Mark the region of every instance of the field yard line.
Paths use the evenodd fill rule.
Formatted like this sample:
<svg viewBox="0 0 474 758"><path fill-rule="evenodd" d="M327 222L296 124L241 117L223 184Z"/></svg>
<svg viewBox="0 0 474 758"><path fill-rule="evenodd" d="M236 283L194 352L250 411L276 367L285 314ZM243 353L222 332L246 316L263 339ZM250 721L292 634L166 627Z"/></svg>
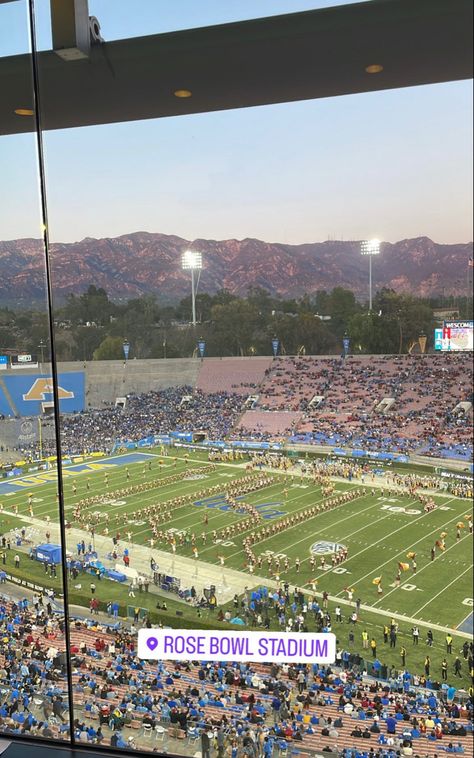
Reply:
<svg viewBox="0 0 474 758"><path fill-rule="evenodd" d="M161 489L165 490L169 487L174 487L166 493L169 496L176 492L182 492L182 486L180 487L177 485L183 485L191 487L197 483L194 481L177 480L179 481L163 487L160 485L153 489L124 496L123 497L134 498L142 496L141 497L140 503L137 502L135 510L139 510L139 506L146 507L148 501L154 502L153 501L157 494ZM115 510L122 515L128 515L130 511L124 505L109 505L107 511L113 519ZM104 509L104 503L95 503L88 506L84 515L85 517L88 513L92 514L96 510ZM35 518L41 518L51 512L51 506L49 506L43 511L42 507L34 509ZM82 494L79 498L71 498L72 503L68 500L66 500L66 507L74 507L83 498ZM112 492L104 491L102 493L104 497L110 496L111 499L122 499L122 495L115 498L112 498ZM95 525L96 529L107 523L103 518ZM90 497L99 493L94 493L91 486ZM209 477L212 478L217 472L210 472ZM24 516L28 518L30 517L25 514L19 513L18 517ZM175 509L189 507L189 503ZM220 482L216 479L213 483L217 484ZM119 509L125 509L121 513ZM12 511L10 515L16 515ZM147 479L142 481L146 484ZM193 469L189 469L190 474ZM130 464L133 465L141 465L139 464ZM133 486L133 481L130 486ZM213 487L213 484L208 485ZM188 494L192 494L190 491ZM158 501L162 502L166 501Z"/></svg>
<svg viewBox="0 0 474 758"><path fill-rule="evenodd" d="M289 498L284 502L282 503L282 507L289 504L289 503L293 503L307 495L307 493L302 493L304 494L299 494L293 498ZM240 533L235 536L239 537L248 533L252 531L253 527ZM218 546L213 544L208 547L203 549L200 554ZM244 550L241 550L236 553L229 556L225 559L227 560L235 555L237 555ZM313 504L323 502L324 498L319 499L321 500L316 500ZM297 514L299 510L305 510L302 508L293 512ZM260 504L257 501L256 505ZM310 507L309 505L304 507Z"/></svg>
<svg viewBox="0 0 474 758"><path fill-rule="evenodd" d="M174 488L165 493L160 494L166 494L166 500L160 500L155 502L162 504L172 497L173 493L194 494L191 492L187 492L188 487L196 486L196 480L187 480L183 479L165 486L160 485L153 489L121 496L118 494L116 499L141 497L140 502L136 504L137 508L132 509L137 511L147 507L148 501L153 501L157 496L160 490L166 490L169 486ZM221 481L214 477L215 472L210 472L206 477L207 481L203 480L199 480L204 487L206 483L208 488L215 486ZM182 505L174 507L174 511L189 507L190 503L186 503ZM124 508L123 504L109 507L108 511L112 513L114 509ZM97 510L104 503L97 503L87 507L93 509L95 504ZM128 507L123 514L130 513L130 509ZM102 519L97 525L105 523ZM183 484L186 489L183 493ZM103 494L107 497L107 491ZM239 480L231 480L233 482Z"/></svg>
<svg viewBox="0 0 474 758"><path fill-rule="evenodd" d="M135 493L131 495L118 496L110 499L118 499L134 497L141 497L141 501L136 503L136 507L128 501L125 505L107 505L107 510L110 517L109 526L112 518L117 515L130 516L133 511L141 510L154 502L157 494L159 487L154 489L143 492ZM90 517L94 511L102 509L106 506L104 503L96 503L88 507L88 509L83 515L86 517L89 513ZM96 530L108 522L104 519L100 519L95 525ZM182 492L181 488L175 487L166 494L171 495L176 492ZM176 511L182 508L188 507L189 503L174 508ZM155 501L161 504L167 501L165 500ZM214 486L210 482L208 486ZM140 521L144 518L140 516ZM105 492L104 496L108 495ZM183 493L186 494L193 494L191 493Z"/></svg>
<svg viewBox="0 0 474 758"><path fill-rule="evenodd" d="M257 503L254 504L258 506L260 498L273 497L269 494L261 494L275 488L280 487L280 482L273 483L263 488L257 489L243 495L243 502L246 502L246 496L258 495ZM206 508L206 506L197 506L196 513L201 513L207 510L215 510L222 515L227 513L232 515L233 514L237 515L241 518L238 520L245 520L249 516L245 513L238 514L230 509L226 511L221 511L220 508ZM189 525L189 529L202 523L203 521L199 520ZM226 489L223 485L222 492L217 494L223 494ZM194 505L194 501L187 505L190 506ZM186 515L193 515L193 511ZM276 498L278 493L274 493ZM183 519L183 516L178 517ZM299 498L294 498L295 500Z"/></svg>
<svg viewBox="0 0 474 758"><path fill-rule="evenodd" d="M84 463L90 463L99 462L101 463L113 460L118 460L126 455L130 455L135 453L138 454L153 458L161 457L159 454L147 452L144 452L143 449L136 449L131 452L123 453L116 455L109 455L103 458L98 458L95 456L81 456L85 458L91 457L91 460L83 461L79 463L74 464L74 463L64 466L63 464L63 469L68 470L76 465L81 465ZM136 461L128 465L136 465L134 464L142 465L146 461ZM83 471L78 473L84 473ZM74 457L79 457L77 456L71 456Z"/></svg>
<svg viewBox="0 0 474 758"><path fill-rule="evenodd" d="M334 510L338 510L338 509L356 502L360 498L355 498L355 499L341 504ZM259 545L268 540L273 539L278 535L273 534L269 536L254 545ZM341 523L349 518L352 518L354 514L350 514L337 522L334 522L333 526ZM331 511L324 511L315 515L309 520L312 520ZM285 534L292 529L293 529L298 527L302 525L300 523L292 526L285 530ZM307 536L289 546L290 548L299 543L307 539ZM243 549L227 557L229 559L243 552ZM375 505L372 505L367 508L359 512L362 513L375 507ZM315 502L321 502L320 500Z"/></svg>
<svg viewBox="0 0 474 758"><path fill-rule="evenodd" d="M355 531L351 531L349 535L345 535L339 538L341 540L365 530L368 526L366 525ZM382 517L371 523L371 525L377 524L396 514L388 513L387 515ZM331 528L351 518L353 518L354 514L350 514L345 518L331 524L329 528ZM358 515L377 506L379 504L377 503L363 510L358 512ZM291 548L307 539L306 537L288 546ZM333 572L332 568L320 574L321 577ZM301 561L301 565L310 560L309 556ZM407 505L412 505L418 501L414 500ZM355 500L348 502L355 502L360 498L356 498ZM346 564L350 559L350 558L344 561ZM357 552L352 558L359 554ZM366 548L365 549L359 552L364 552Z"/></svg>
<svg viewBox="0 0 474 758"><path fill-rule="evenodd" d="M413 578L418 576L423 570L433 565L434 561L430 561L427 563L418 570L416 574L410 574L407 578L405 582L401 582L401 587L405 584L410 582ZM458 542L454 543L441 554L444 556L452 549L462 542L465 538L471 535L467 534ZM399 588L395 587L374 603L374 607L380 602L385 599Z"/></svg>
<svg viewBox="0 0 474 758"><path fill-rule="evenodd" d="M118 460L127 454L123 452L123 454L99 458L89 455L73 457L82 457L86 459L79 463L72 463L66 466L62 465L63 471L68 471L75 466L82 465L86 465L94 463L106 463L113 460ZM10 484L14 484L17 480L26 479L36 476L38 474L31 472L28 474L22 474L12 478L7 482ZM32 487L41 486L44 484L57 484L57 477L52 481L47 480L28 485ZM150 458L156 458L161 457L157 454L153 453L147 453L140 451L134 451ZM84 471L73 472L79 476L89 473L89 474L98 473L93 471L83 470ZM146 459L129 464L130 466L146 464ZM25 490L20 490L14 494L21 494ZM51 469L50 472L54 471L58 469ZM40 472L41 474L45 472Z"/></svg>
<svg viewBox="0 0 474 758"><path fill-rule="evenodd" d="M66 487L65 496L65 506L73 506L86 497L100 495L112 495L112 493L105 489L103 484L98 486L96 481L95 483L91 483L91 487L90 491L82 492L75 496L70 496L69 487ZM126 473L124 469L123 476L118 476L120 469L118 469L114 486L117 489L128 484L132 486L138 483L136 479L131 481L126 480ZM35 508L35 515L38 514L46 513L50 510L51 506L46 507L44 511L45 505L40 505ZM140 483L144 483L153 479L156 472L153 471L151 477L141 478ZM86 472L91 476L103 474L104 472L98 471L96 472ZM182 473L185 469L171 469L175 473ZM173 475L172 473L166 472L162 478ZM143 465L139 463L129 465L132 466ZM51 482L44 482L44 484L54 484ZM15 502L15 497L13 497L11 502ZM87 507L92 509L92 505ZM14 493L17 494L24 494L22 493Z"/></svg>
<svg viewBox="0 0 474 758"><path fill-rule="evenodd" d="M162 527L168 528L166 525L185 517L189 516L189 514L185 512L182 516L178 516L175 520L174 515L175 513L183 508L188 508L193 505L193 500L189 503L185 503L176 507L172 508L173 517L170 521L166 521L158 525ZM144 529L140 529L134 533L134 537L136 537L143 532L151 531L149 525ZM202 522L196 520L196 523L190 524L189 528L196 526ZM214 518L216 518L218 514L216 513L215 515L210 517L209 520L210 521ZM208 482L208 486L212 487L215 485ZM232 479L232 482L238 481L238 479ZM141 510L147 506L142 506L142 508L136 510ZM222 493L216 493L216 496L220 494ZM128 510L123 513L127 514ZM215 484L219 484L218 480ZM188 482L191 484L194 482ZM233 523L238 523L234 521ZM196 484L196 482L193 483Z"/></svg>
<svg viewBox="0 0 474 758"><path fill-rule="evenodd" d="M225 513L218 508L214 509L199 508L198 507L197 512L208 510L215 510L215 514L209 517L209 521ZM188 525L189 530L200 525L203 521L199 520ZM238 521L243 520L247 517L243 514L235 514L241 516L237 521L233 520L232 524L238 523ZM148 528L140 530L134 533L134 537L144 532L149 531L149 526ZM178 510L185 507L188 508L193 505L192 500L190 503L186 503L184 506L180 506L175 510ZM173 516L173 521L183 518L191 516L192 512L184 514L176 519L175 520ZM274 484L262 489L271 489L280 485L278 483ZM164 522L161 526L166 528L166 524L171 522ZM261 488L260 490L254 490L253 493L260 492L262 492ZM227 511L227 513L235 513L232 511ZM226 491L224 486L222 492ZM237 480L232 480L230 481L234 482ZM251 495L252 493L248 493L246 494ZM218 495L223 493L217 493ZM244 534L245 532L239 533Z"/></svg>
<svg viewBox="0 0 474 758"><path fill-rule="evenodd" d="M365 604L361 604L361 610L365 611L387 618L393 618L397 620L413 624L417 624L420 626L445 633L452 632L458 636L468 640L472 640L472 634L465 632L456 631L449 627L410 617L399 613L388 611ZM353 610L356 606L355 602L329 594L327 599L339 605L349 606ZM273 579L263 577L253 576L252 579L275 589L279 589L280 584ZM314 592L306 589L306 593L312 597L323 598L323 593L319 591ZM290 585L290 590L299 587L302 585Z"/></svg>
<svg viewBox="0 0 474 758"><path fill-rule="evenodd" d="M183 508L187 509L186 513L176 517L174 515L175 511L172 512L172 519L169 521L162 522L158 525L162 531L166 531L174 526L177 521L184 518L187 518L194 513L188 509L195 504L192 501L175 509L179 510ZM221 512L219 508L212 509L200 508L196 510L198 513L207 510L211 510L214 512L208 517L209 523L218 518L223 516L225 512ZM230 510L229 515L237 517L228 524L223 525L223 527L237 524L245 518L245 514L238 514ZM203 524L202 520L198 520L198 521L187 524L186 529L192 530L196 527L201 526L202 531ZM134 532L134 539L143 533L150 532L150 526L149 526ZM197 537L201 537L198 533Z"/></svg>
<svg viewBox="0 0 474 758"><path fill-rule="evenodd" d="M451 586L453 584L457 581L469 571L471 571L473 567L472 563L468 568L459 575L454 578L454 579L435 595L431 597L429 601L419 608L414 614L415 617L428 605ZM465 535L468 536L470 535Z"/></svg>
<svg viewBox="0 0 474 758"><path fill-rule="evenodd" d="M156 497L158 491L173 487L166 494L168 499L176 492L183 492L183 486L187 488L185 494L193 494L187 491L188 486L196 485L196 481L182 479L174 483L162 487L160 485L153 489L142 492L135 493L131 495L117 496L117 499L141 497L140 502L137 502L135 510L141 510L147 506L148 502L152 503ZM211 487L222 483L218 478L218 471L211 471L207 476L207 486ZM115 509L125 516L130 514L130 503L126 509L123 505L111 506L108 507L109 514L113 517ZM184 508L188 509L192 503L186 503L173 509L173 517L175 512ZM87 507L91 509L91 513L105 504L97 503ZM149 527L134 532L134 538L145 532L149 531ZM103 518L94 526L98 528L107 522ZM239 472L236 472L236 479L229 480L229 484L239 480ZM269 486L270 488L279 486L279 482ZM166 527L166 525L172 522L164 522L161 526ZM184 514L177 518L183 518L189 514ZM201 522L197 522L189 527L197 525ZM223 484L222 491L225 491L225 484ZM190 475L194 469L189 469ZM164 500L160 500L159 503L165 502ZM104 497L108 494L106 490ZM206 483L202 479L202 484ZM125 509L120 512L119 509ZM210 520L214 517L211 515Z"/></svg>
<svg viewBox="0 0 474 758"><path fill-rule="evenodd" d="M457 515L442 525L437 527L430 532L426 533L422 538L404 548L397 552L408 550L416 545L428 536L442 529L452 522L459 518L459 513ZM365 579L372 574L375 573L388 563L394 559L393 556L362 577L350 583L355 584ZM387 534L384 537L355 554L346 560L345 563L376 545L380 542L387 538ZM422 516L392 532L390 536L417 522L429 514L425 512ZM452 502L452 499L447 501L448 502ZM341 591L338 595L342 594Z"/></svg>
<svg viewBox="0 0 474 758"><path fill-rule="evenodd" d="M471 610L467 615L466 617L462 619L460 623L458 625L457 629L463 625L467 620L468 619L473 615L473 611ZM472 639L472 634L471 637Z"/></svg>
<svg viewBox="0 0 474 758"><path fill-rule="evenodd" d="M351 531L350 535L345 535L339 538L341 540L365 530L368 527L365 525L359 529L355 531ZM342 523L347 520L353 518L354 514L350 514L345 518L331 524L329 528L331 528L336 525ZM376 524L394 515L395 514L388 514L384 516L371 523L371 525ZM307 539L307 535L306 537L293 543L289 546L290 549L299 544ZM310 560L310 556L301 560L301 565L306 562ZM331 573L332 569L320 574L320 577ZM371 508L376 506L372 505L358 513L363 513ZM355 502L355 500L349 502Z"/></svg>
<svg viewBox="0 0 474 758"><path fill-rule="evenodd" d="M395 618L397 620L414 624L437 631L441 631L445 633L454 631L451 627L448 627L407 616L397 613L384 610L380 608L375 608L372 606L361 604L361 610L385 617ZM341 605L346 605L355 608L355 603L344 598L340 598L336 596L329 595L329 600L336 602ZM472 640L472 635L464 632L453 632L464 639ZM313 594L322 598L322 592L317 592Z"/></svg>
<svg viewBox="0 0 474 758"><path fill-rule="evenodd" d="M339 538L341 540L347 539L347 537L352 536L358 533L367 529L367 525L364 526L355 531L351 531L349 535L344 535ZM388 513L387 515L380 518L372 522L371 522L370 526L377 524L386 519L390 517L390 515L398 515L393 513ZM333 572L332 568L324 572L319 575L321 577L328 574ZM338 522L335 522L334 525L341 523L349 518L353 517L353 513L352 515L345 518ZM307 557L301 561L301 565L311 559ZM409 502L408 505L414 504L418 501L414 500ZM350 559L347 559L343 562L345 563ZM361 511L358 513L362 513L365 511ZM367 510L369 509L364 509ZM294 543L297 544L299 543ZM294 545L290 546L291 547ZM359 554L354 554L357 555Z"/></svg>

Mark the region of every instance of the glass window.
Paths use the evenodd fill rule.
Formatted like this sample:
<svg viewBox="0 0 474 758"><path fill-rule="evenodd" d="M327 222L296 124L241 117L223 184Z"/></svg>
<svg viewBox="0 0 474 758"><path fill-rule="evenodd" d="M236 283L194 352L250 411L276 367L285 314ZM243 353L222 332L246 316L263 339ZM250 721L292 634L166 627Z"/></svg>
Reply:
<svg viewBox="0 0 474 758"><path fill-rule="evenodd" d="M344 744L365 750L367 736L401 734L392 693L416 691L417 707L404 741L440 731L427 714L444 717L438 679L453 689L470 688L472 605L472 297L472 96L465 81L313 100L142 120L140 78L126 103L111 101L106 113L86 74L110 90L134 71L136 39L122 60L96 39L90 55L65 36L64 17L52 35L49 1L38 0L34 19L29 19L27 2L0 3L0 12L14 29L2 55L13 72L25 63L26 85L13 115L30 126L17 135L4 116L0 260L0 632L0 729L22 736L70 741L82 747L237 758L301 752L305 755ZM106 3L90 0L89 13L98 17L104 39L113 40L329 6L327 2L155 3ZM334 635L334 666L276 651L280 632L297 646L314 634ZM468 708L458 691L452 723L441 727L467 748ZM204 636L234 640L233 653L207 649ZM100 116L100 125L80 126L80 104ZM193 97L193 92L170 89L169 99ZM264 636L267 654L257 655L256 634ZM162 651L163 634L182 640ZM42 52L30 56L31 38Z"/></svg>
<svg viewBox="0 0 474 758"><path fill-rule="evenodd" d="M17 100L11 100L10 93L2 95L11 107L2 124L2 134L13 124L23 119L26 133L5 135L0 138L1 189L0 216L0 446L0 728L3 735L17 735L27 738L68 741L70 728L67 639L64 610L63 551L61 510L53 381L54 373L47 281L47 241L39 155L40 141L38 137L30 26L27 2L0 3L0 62L5 83L9 72L23 72L17 78Z"/></svg>

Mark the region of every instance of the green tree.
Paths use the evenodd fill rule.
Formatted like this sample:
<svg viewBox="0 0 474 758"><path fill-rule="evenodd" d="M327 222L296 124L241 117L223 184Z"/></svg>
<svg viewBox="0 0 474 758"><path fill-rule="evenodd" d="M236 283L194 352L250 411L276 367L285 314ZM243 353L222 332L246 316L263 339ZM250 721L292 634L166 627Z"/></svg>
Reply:
<svg viewBox="0 0 474 758"><path fill-rule="evenodd" d="M274 320L272 333L268 332L266 347L265 353L269 353L271 348L271 336L275 335L280 339L282 350L286 355L294 355L302 351L308 355L328 354L335 350L335 341L326 324L316 317L312 312L305 311L296 315L280 314Z"/></svg>
<svg viewBox="0 0 474 758"><path fill-rule="evenodd" d="M214 295L213 300L213 305L227 305L234 301L240 299L235 295L228 290L224 288L220 290Z"/></svg>
<svg viewBox="0 0 474 758"><path fill-rule="evenodd" d="M369 313L360 313L353 316L349 321L347 332L351 342L350 351L354 353L385 354L397 353L399 344L399 328L395 318L389 317L379 316L376 312Z"/></svg>
<svg viewBox="0 0 474 758"><path fill-rule="evenodd" d="M93 354L93 360L118 360L124 358L123 347L124 338L120 337L115 337L107 336L100 344Z"/></svg>
<svg viewBox="0 0 474 758"><path fill-rule="evenodd" d="M269 292L263 288L257 286L249 288L247 295L246 300L249 305L254 307L259 314L267 317L271 316L272 312L280 309L281 302L278 298L273 298Z"/></svg>
<svg viewBox="0 0 474 758"><path fill-rule="evenodd" d="M346 330L349 322L353 315L361 311L361 307L357 302L353 292L341 287L335 287L332 291L327 299L324 315L329 315L331 318L331 330L335 334L336 338L340 339Z"/></svg>
<svg viewBox="0 0 474 758"><path fill-rule="evenodd" d="M211 312L213 327L213 349L220 355L248 355L254 340L254 334L259 322L259 314L255 307L244 300L234 299L226 304L214 305Z"/></svg>
<svg viewBox="0 0 474 758"><path fill-rule="evenodd" d="M196 295L196 317L198 322L201 323L210 319L211 315L211 311L213 304L213 299L208 293L204 293ZM192 311L192 297L189 295L181 300L176 309L176 318L185 321L191 321Z"/></svg>
<svg viewBox="0 0 474 758"><path fill-rule="evenodd" d="M73 356L74 360L88 361L93 359L93 353L99 346L105 337L105 329L90 327L80 326L70 331L74 342L74 349Z"/></svg>
<svg viewBox="0 0 474 758"><path fill-rule="evenodd" d="M433 330L435 326L432 307L427 300L421 299L408 294L399 294L389 289L384 288L374 297L374 310L385 322L390 321L396 323L398 331L398 346L393 352L406 352L418 339L420 333L424 333L428 338L428 345L432 340Z"/></svg>
<svg viewBox="0 0 474 758"><path fill-rule="evenodd" d="M82 295L78 297L72 294L68 296L65 307L61 309L60 314L65 320L69 320L73 325L84 324L88 322L100 325L106 325L110 320L110 316L115 313L116 307L109 299L106 292L103 288L98 288L91 284L86 291Z"/></svg>

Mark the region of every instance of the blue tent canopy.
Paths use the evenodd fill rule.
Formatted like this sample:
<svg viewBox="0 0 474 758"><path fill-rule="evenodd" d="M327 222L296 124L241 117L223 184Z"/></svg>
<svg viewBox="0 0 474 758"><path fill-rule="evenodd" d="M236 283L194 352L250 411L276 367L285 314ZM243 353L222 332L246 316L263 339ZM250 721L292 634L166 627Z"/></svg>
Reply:
<svg viewBox="0 0 474 758"><path fill-rule="evenodd" d="M42 562L49 563L57 564L61 563L61 558L62 554L61 550L61 546L47 543L46 544L38 545L33 551L35 559Z"/></svg>

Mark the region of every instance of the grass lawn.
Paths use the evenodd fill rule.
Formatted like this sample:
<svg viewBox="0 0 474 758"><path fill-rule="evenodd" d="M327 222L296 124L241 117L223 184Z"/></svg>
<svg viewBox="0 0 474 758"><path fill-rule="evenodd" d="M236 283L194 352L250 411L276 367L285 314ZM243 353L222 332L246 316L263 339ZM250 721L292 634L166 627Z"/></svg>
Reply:
<svg viewBox="0 0 474 758"><path fill-rule="evenodd" d="M308 590L312 579L317 579L319 590L344 600L347 587L374 611L364 611L360 622L378 642L378 658L384 663L401 667L399 644L407 646L407 667L421 673L426 652L431 652L433 676L440 678L440 663L444 653L444 633L435 630L435 647L430 651L422 641L416 649L411 640L412 619L456 629L472 610L472 538L465 527L458 538L456 524L470 511L470 502L444 494L435 496L436 510L425 514L417 499L377 489L372 496L370 479L365 483L336 482L336 493L366 487L367 493L338 507L307 518L253 545L254 553L263 557L263 567L255 572L264 578L275 578L268 568L267 557L279 555L282 567L286 556L291 566L286 574L281 570L281 578ZM83 498L101 494L102 502L83 509L84 515L98 513L97 533L104 532L108 512L110 534L119 529L123 537L128 530L134 544L149 544L151 533L149 519L143 511L147 506L218 486L217 496L195 498L190 504L174 508L171 519L158 527L196 535L200 560L216 565L224 555L226 567L247 571L242 541L251 531L276 524L280 519L294 517L324 500L320 486L298 476L275 473L272 485L245 495L243 499L257 507L262 520L244 532L213 542L212 535L247 518L245 513L229 509L224 497L227 484L246 475L245 460L222 464L205 474L192 474L208 457L194 451L186 462L183 449L175 457L145 457L135 461L131 456L94 460L93 467L83 471L64 469L66 517L71 520L75 504ZM32 475L19 492L1 495L0 532L29 526L28 496L31 492L34 519L57 521L56 482ZM128 588L116 583L95 581L100 602L117 599L123 609L136 603L153 611L153 620L175 626L188 624L217 626L213 616L197 618L195 609L167 598L168 611L156 611L156 595L128 598ZM407 622L401 621L397 648L393 651L383 644L382 627L393 613L407 616ZM69 583L70 602L89 607L91 577L82 575ZM20 573L44 585L60 590L60 581L45 577L43 567L22 557ZM346 545L349 558L334 569L321 570L320 556L325 549L328 563L333 545ZM411 568L402 574L400 588L394 585L398 562L411 563L406 554L416 552L416 574ZM431 560L430 550L442 532L446 532L446 549ZM124 488L147 483L157 479L155 487L123 496L117 492ZM332 625L342 646L346 646L349 624ZM178 542L177 555L193 556L189 538L182 547ZM11 571L16 547L13 543L4 569ZM380 577L384 594L379 595L373 580ZM177 482L159 484L165 479L176 474L181 476ZM362 652L359 626L354 649ZM313 549L317 561L314 571L309 564ZM156 546L163 551L171 547L164 541ZM455 638L455 651L462 645L462 638ZM295 558L300 559L300 572L296 571ZM177 617L175 611L182 611L185 616ZM142 515L131 516L142 509ZM30 535L35 539L35 526Z"/></svg>

